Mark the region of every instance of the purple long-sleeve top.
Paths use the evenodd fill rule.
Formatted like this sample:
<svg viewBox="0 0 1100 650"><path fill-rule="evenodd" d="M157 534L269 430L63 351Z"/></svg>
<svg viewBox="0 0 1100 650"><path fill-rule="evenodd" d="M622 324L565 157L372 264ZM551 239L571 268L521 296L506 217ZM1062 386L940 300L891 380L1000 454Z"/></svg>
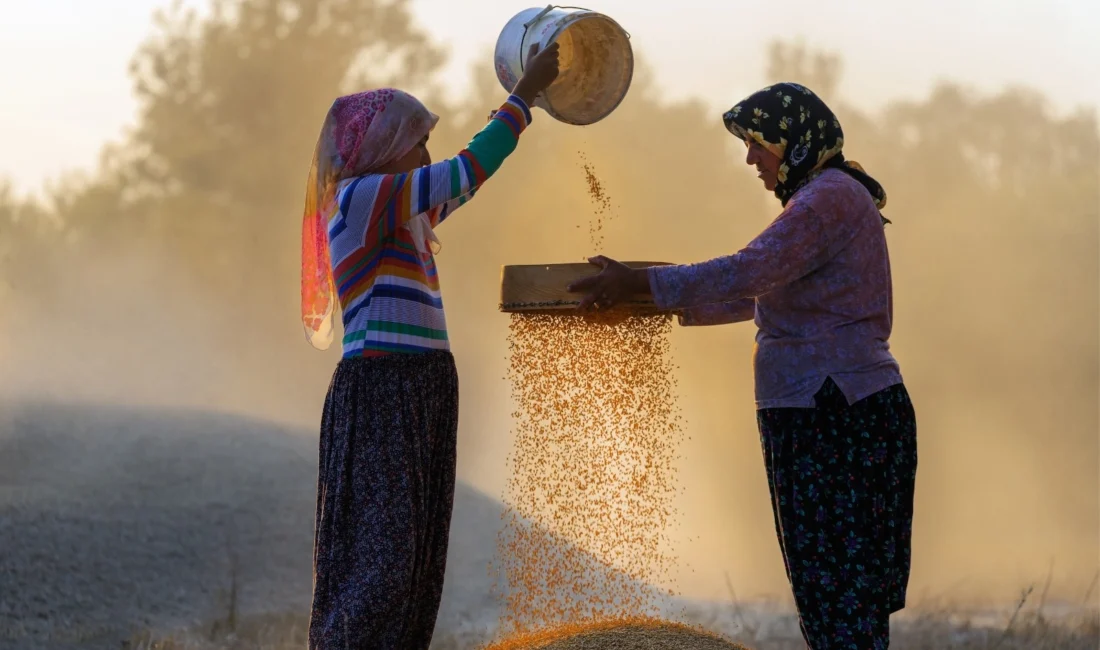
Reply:
<svg viewBox="0 0 1100 650"><path fill-rule="evenodd" d="M814 395L831 376L851 404L902 381L900 369L889 348L893 313L891 270L882 220L870 194L859 182L840 170L830 168L797 192L777 219L739 253L696 264L655 267L648 271L655 302L660 308L679 312L682 326L726 324L754 319L758 330L754 355L756 408L815 407Z"/></svg>

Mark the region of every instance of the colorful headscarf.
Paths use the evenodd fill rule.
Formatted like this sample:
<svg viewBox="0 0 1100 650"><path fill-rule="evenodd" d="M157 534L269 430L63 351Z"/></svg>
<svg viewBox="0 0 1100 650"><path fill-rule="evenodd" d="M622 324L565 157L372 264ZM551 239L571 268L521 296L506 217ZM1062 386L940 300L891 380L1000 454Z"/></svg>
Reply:
<svg viewBox="0 0 1100 650"><path fill-rule="evenodd" d="M301 316L307 338L314 347L323 350L328 348L333 338L333 314L337 300L330 259L327 225L337 207L335 199L337 185L343 180L367 174L406 155L435 127L439 118L414 97L400 90L385 88L336 98L328 112L317 143L307 185L302 229ZM435 240L426 216L420 214L405 226L412 231L417 248L423 251L428 244L424 239Z"/></svg>
<svg viewBox="0 0 1100 650"><path fill-rule="evenodd" d="M727 129L743 141L754 140L781 160L775 194L784 206L799 189L827 168L841 169L855 178L870 192L880 210L886 205L886 193L880 184L864 172L859 163L845 160L842 152L844 137L840 123L828 106L808 88L794 83L779 83L760 90L740 102L723 115L723 120Z"/></svg>

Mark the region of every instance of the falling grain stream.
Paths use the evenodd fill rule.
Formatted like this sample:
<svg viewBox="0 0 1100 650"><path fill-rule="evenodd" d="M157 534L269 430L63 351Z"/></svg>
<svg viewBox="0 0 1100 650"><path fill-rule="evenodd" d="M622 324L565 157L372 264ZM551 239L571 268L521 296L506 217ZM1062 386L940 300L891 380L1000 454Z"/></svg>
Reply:
<svg viewBox="0 0 1100 650"><path fill-rule="evenodd" d="M505 605L495 650L646 647L730 648L734 646L701 631L660 621L662 600L675 593L658 585L669 585L676 562L669 537L677 515L674 504L678 489L676 465L683 436L670 351L671 317L614 310L606 313L526 312L511 314L509 337L509 377L514 405L513 450L509 457L503 521L493 573L497 592ZM611 201L593 168L582 156L588 191L596 210L590 229L593 246L600 246L603 220L611 211Z"/></svg>

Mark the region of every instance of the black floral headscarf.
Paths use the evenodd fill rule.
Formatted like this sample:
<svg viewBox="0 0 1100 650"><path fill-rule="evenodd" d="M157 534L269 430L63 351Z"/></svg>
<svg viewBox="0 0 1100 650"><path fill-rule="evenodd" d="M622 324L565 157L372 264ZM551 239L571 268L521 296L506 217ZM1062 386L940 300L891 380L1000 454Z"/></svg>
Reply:
<svg viewBox="0 0 1100 650"><path fill-rule="evenodd" d="M724 114L723 120L727 129L737 137L747 142L752 139L782 160L778 173L778 181L774 193L784 206L795 193L811 180L828 168L836 168L846 172L861 183L871 194L880 210L886 205L886 193L880 184L867 174L857 162L845 160L842 151L844 141L843 130L835 115L822 100L806 87L793 83L786 82L769 86L747 97Z"/></svg>

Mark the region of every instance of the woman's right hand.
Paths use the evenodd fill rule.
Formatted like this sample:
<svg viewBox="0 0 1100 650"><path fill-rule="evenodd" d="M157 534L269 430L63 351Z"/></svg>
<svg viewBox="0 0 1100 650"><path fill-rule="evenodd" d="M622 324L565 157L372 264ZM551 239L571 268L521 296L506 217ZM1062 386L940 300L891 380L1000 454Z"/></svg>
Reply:
<svg viewBox="0 0 1100 650"><path fill-rule="evenodd" d="M559 44L555 41L544 50L540 51L538 43L531 46L528 56L523 76L516 85L513 93L531 107L538 95L548 87L557 77L559 73Z"/></svg>

